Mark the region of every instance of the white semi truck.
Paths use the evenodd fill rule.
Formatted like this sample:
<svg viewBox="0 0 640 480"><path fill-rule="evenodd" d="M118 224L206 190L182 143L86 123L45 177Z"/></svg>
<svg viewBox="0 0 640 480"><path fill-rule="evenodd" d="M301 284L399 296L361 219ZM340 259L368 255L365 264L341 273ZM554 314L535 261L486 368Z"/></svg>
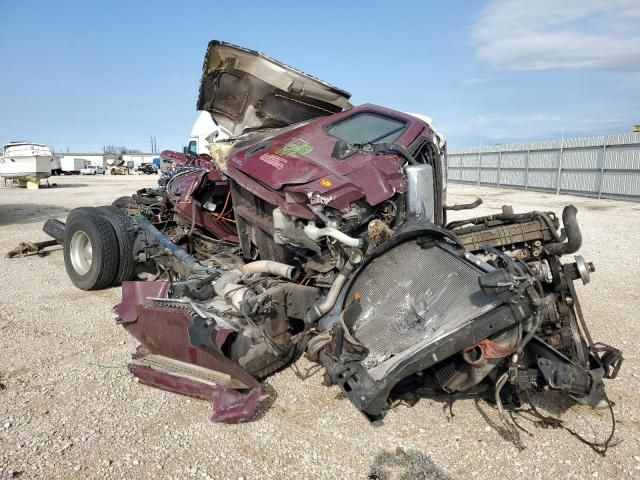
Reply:
<svg viewBox="0 0 640 480"><path fill-rule="evenodd" d="M210 143L228 138L230 135L221 127L214 120L209 112L204 111L200 111L192 129L187 146L184 149L184 153L189 153L194 155L205 154L210 154Z"/></svg>

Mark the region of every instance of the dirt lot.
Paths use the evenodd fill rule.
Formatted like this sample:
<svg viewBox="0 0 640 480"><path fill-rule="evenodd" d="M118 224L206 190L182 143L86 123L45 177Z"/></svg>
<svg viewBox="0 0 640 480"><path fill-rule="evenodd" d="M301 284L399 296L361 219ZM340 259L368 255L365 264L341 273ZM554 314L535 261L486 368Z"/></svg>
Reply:
<svg viewBox="0 0 640 480"><path fill-rule="evenodd" d="M564 430L539 428L526 413L514 417L528 433L522 432L523 450L505 437L494 407L471 399L457 400L450 411L443 400L425 398L412 407L398 406L379 424L370 424L335 387L322 387L322 374L303 359L264 382L265 396L253 421L236 426L208 422L209 404L137 385L124 366L137 342L114 323L111 307L119 301L120 288L96 292L77 291L66 276L60 248L44 258L0 259L0 478L169 478L184 477L226 479L298 478L401 479L426 478L505 478L525 475L529 478L638 478L640 474L640 398L639 326L640 286L636 243L640 237L640 204L471 187L451 186L449 203L471 201L479 194L486 203L474 212L481 214L511 203L517 211L540 209L559 211L567 202L576 204L584 238L582 254L598 268L589 286L579 287L584 310L595 339L623 348L626 360L619 378L606 384L617 416L616 444L604 458ZM47 217L64 219L69 209L84 205L100 205L154 182L156 177L63 178L57 188L35 191L0 188L0 254L22 241L47 239L40 228ZM608 411L564 404L551 410L569 426L591 439L607 437ZM555 405L540 397L537 403Z"/></svg>

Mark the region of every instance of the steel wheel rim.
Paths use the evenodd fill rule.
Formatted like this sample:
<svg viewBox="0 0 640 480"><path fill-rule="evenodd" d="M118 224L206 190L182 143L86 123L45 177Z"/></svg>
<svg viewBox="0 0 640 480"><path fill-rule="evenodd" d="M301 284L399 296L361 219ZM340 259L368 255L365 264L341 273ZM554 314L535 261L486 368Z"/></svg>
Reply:
<svg viewBox="0 0 640 480"><path fill-rule="evenodd" d="M82 231L76 231L71 238L70 249L70 255L72 266L77 273L81 275L86 275L89 271L92 264L93 254L91 242L87 234Z"/></svg>

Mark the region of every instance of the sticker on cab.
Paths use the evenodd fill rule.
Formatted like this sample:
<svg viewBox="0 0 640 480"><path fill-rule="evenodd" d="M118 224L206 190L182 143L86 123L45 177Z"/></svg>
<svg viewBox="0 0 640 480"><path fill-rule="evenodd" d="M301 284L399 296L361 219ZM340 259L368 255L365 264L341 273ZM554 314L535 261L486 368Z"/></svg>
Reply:
<svg viewBox="0 0 640 480"><path fill-rule="evenodd" d="M289 143L280 148L277 152L278 155L291 155L295 156L302 155L307 155L313 151L313 146L304 140L302 139L295 139L295 142Z"/></svg>
<svg viewBox="0 0 640 480"><path fill-rule="evenodd" d="M258 158L263 162L268 164L279 170L283 169L287 163L287 159L275 154L268 153L264 153Z"/></svg>

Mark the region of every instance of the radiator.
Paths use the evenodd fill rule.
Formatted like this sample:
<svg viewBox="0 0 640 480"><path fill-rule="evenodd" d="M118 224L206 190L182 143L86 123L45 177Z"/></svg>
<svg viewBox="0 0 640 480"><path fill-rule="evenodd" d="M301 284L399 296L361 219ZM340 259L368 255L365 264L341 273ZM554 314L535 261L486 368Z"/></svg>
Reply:
<svg viewBox="0 0 640 480"><path fill-rule="evenodd" d="M361 271L350 287L347 298L359 298L362 311L352 324L351 334L370 351L363 364L368 369L374 368L390 358L398 355L418 342L431 338L436 340L456 330L466 323L496 307L500 301L483 293L478 286L478 277L483 273L469 262L456 256L437 245L423 248L414 241L408 241L394 247L375 259Z"/></svg>

